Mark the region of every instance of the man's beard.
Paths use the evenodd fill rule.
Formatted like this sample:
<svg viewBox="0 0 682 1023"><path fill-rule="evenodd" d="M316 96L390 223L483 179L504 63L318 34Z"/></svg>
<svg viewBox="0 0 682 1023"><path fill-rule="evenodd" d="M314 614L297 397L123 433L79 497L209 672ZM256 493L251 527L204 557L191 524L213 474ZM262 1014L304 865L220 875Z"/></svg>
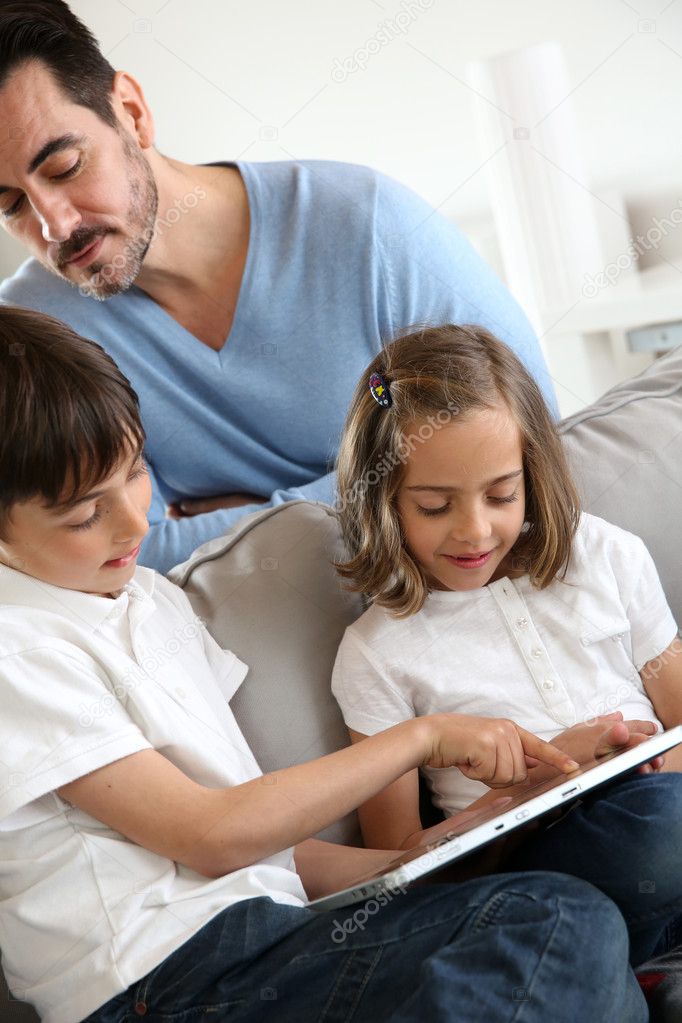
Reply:
<svg viewBox="0 0 682 1023"><path fill-rule="evenodd" d="M127 217L128 238L122 252L116 254L109 263L94 262L87 268L88 280L75 281L65 278L85 296L104 301L129 289L138 277L154 234L158 205L158 192L152 171L147 161L127 135L120 133L126 162L130 201ZM65 250L66 259L84 249L99 237L118 233L112 229L103 228L97 229L81 228L74 231ZM59 267L66 265L63 255Z"/></svg>

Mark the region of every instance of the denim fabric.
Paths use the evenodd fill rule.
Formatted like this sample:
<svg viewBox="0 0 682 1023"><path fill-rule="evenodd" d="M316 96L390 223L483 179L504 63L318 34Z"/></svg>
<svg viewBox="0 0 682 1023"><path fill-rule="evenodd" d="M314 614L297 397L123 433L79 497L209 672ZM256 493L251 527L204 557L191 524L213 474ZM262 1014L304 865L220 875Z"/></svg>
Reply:
<svg viewBox="0 0 682 1023"><path fill-rule="evenodd" d="M148 975L86 1019L88 1023L130 1023L144 1018L150 1023L195 1023L199 1020L292 1023L447 1021L454 1023L575 1023L645 1023L648 1017L645 1001L628 963L628 934L622 917L612 901L584 882L562 874L540 873L490 876L456 885L435 885L409 890L378 908L376 900L327 913L277 904L266 898L245 901L225 910Z"/></svg>
<svg viewBox="0 0 682 1023"><path fill-rule="evenodd" d="M606 792L587 797L573 806L570 812L543 831L533 832L504 864L505 870L549 870L573 875L589 882L611 898L623 914L629 931L631 944L630 961L635 966L679 940L667 926L682 912L682 871L679 866L682 847L682 774L671 773L632 775L610 787Z"/></svg>

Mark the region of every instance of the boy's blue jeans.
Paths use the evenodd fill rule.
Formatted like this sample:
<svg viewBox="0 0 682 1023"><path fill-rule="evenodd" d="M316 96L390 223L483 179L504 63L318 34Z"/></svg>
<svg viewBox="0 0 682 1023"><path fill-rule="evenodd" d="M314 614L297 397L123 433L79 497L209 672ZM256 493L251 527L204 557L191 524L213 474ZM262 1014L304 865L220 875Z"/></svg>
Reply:
<svg viewBox="0 0 682 1023"><path fill-rule="evenodd" d="M682 774L633 776L615 786L606 794L578 805L544 832L534 832L512 858L512 872L453 884L416 887L369 914L361 904L326 914L279 905L265 898L246 901L224 911L147 976L89 1017L87 1023L127 1023L143 1015L151 1023L193 1023L197 1020L282 1021L432 1021L516 1023L646 1022L647 1008L627 959L635 965L651 954L671 920L682 911Z"/></svg>
<svg viewBox="0 0 682 1023"><path fill-rule="evenodd" d="M649 1018L645 1002L627 962L628 934L622 917L612 902L582 881L563 875L539 873L500 875L454 885L423 887L398 896L374 915L363 914L363 903L326 914L276 904L266 898L245 901L224 911L140 982L87 1019L87 1023L131 1023L142 1016L149 1023L194 1023L199 1020L275 1023L451 1021L455 1023L562 1023L643 1023Z"/></svg>

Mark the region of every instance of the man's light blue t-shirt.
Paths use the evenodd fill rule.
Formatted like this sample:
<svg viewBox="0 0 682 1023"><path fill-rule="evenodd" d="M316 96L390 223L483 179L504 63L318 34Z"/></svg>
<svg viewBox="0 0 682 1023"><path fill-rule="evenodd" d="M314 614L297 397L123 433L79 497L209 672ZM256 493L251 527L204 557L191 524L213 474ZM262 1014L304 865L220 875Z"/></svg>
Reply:
<svg viewBox="0 0 682 1023"><path fill-rule="evenodd" d="M482 325L510 345L535 377L555 414L555 398L539 345L522 310L460 232L406 187L366 167L321 161L236 163L246 185L250 209L250 240L242 284L228 340L219 352L201 343L137 286L103 303L85 296L31 259L0 287L0 300L53 314L105 348L139 394L154 493L148 533L139 562L163 572L187 558L198 545L219 535L245 514L267 505L252 505L176 520L165 518L166 504L186 498L248 492L266 497L271 505L298 498L334 502L333 463L354 385L369 362L398 331L415 324L472 323Z"/></svg>

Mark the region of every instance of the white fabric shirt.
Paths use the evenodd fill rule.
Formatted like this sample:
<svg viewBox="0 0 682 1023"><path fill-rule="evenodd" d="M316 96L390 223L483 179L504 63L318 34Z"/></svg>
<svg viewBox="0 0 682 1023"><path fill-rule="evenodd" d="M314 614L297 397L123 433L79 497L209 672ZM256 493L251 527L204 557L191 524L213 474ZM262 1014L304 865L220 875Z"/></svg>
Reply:
<svg viewBox="0 0 682 1023"><path fill-rule="evenodd" d="M594 516L582 514L566 576L541 591L531 585L528 575L512 580L505 577L473 591L432 591L419 613L401 621L376 604L345 631L334 665L332 687L348 728L370 735L411 717L443 712L509 718L547 741L574 724L619 709L627 719L658 720L637 672L671 643L678 631L650 555L641 539ZM424 769L436 804L447 814L457 813L488 790L482 783L470 780L454 769Z"/></svg>
<svg viewBox="0 0 682 1023"><path fill-rule="evenodd" d="M214 788L238 785L261 774L227 704L246 674L248 668L211 638L181 589L149 569L140 567L115 600L59 588L3 566L0 570L0 945L7 980L15 996L33 1002L45 1023L75 1023L154 968L224 908L243 899L267 895L278 902L299 906L307 902L290 849L221 878L209 879L188 868L145 849L58 797L56 788L137 751L155 748L197 783Z"/></svg>

